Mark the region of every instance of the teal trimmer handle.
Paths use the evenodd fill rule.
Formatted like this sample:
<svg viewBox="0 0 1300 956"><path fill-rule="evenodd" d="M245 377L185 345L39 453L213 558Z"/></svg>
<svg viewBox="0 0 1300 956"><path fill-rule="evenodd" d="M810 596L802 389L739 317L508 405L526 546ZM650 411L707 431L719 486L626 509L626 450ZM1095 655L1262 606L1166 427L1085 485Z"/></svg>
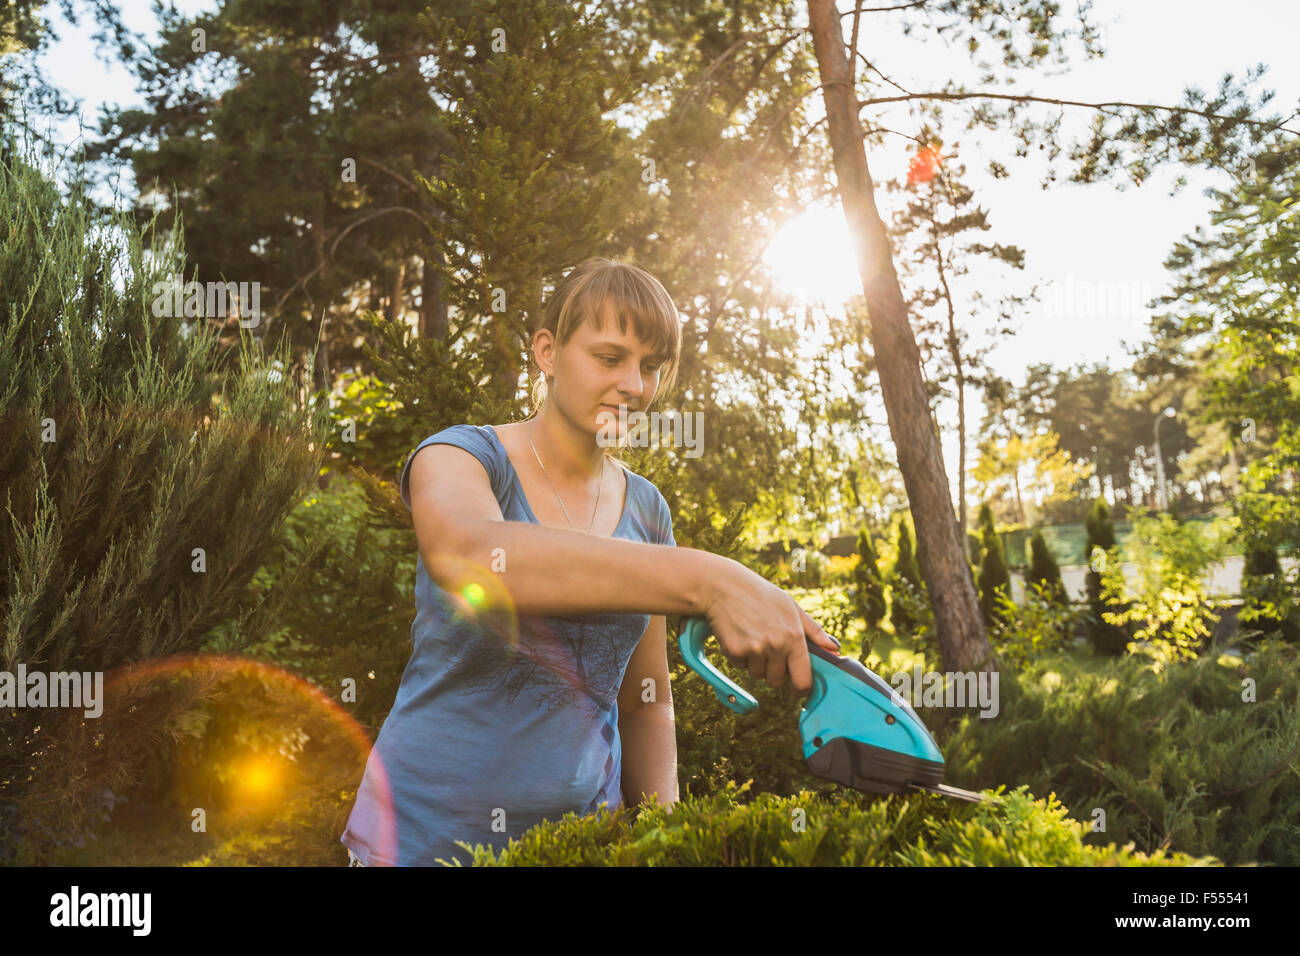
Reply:
<svg viewBox="0 0 1300 956"><path fill-rule="evenodd" d="M678 640L681 653L687 664L710 684L721 702L739 714L749 714L759 706L755 698L716 668L703 654L704 641L713 634L708 618L701 616L686 618L681 628Z"/></svg>

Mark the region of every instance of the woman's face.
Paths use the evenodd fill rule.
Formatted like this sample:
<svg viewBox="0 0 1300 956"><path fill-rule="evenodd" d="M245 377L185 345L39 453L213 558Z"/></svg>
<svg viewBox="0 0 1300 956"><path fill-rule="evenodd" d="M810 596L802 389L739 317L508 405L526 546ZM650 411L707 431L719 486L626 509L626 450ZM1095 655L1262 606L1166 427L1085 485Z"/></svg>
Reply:
<svg viewBox="0 0 1300 956"><path fill-rule="evenodd" d="M626 406L625 415L646 410L657 389L660 370L666 359L637 337L630 321L626 333L621 331L609 305L604 312L603 328L597 329L584 322L563 346L552 353L554 379L549 388L551 397L572 420L598 431L606 421L600 415L619 417L620 405Z"/></svg>

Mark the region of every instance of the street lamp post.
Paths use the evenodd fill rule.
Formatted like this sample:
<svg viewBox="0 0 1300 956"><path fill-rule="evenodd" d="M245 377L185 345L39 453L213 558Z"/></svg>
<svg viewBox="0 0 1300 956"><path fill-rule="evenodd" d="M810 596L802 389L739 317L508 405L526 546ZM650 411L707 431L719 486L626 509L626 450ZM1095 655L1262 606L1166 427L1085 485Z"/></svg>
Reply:
<svg viewBox="0 0 1300 956"><path fill-rule="evenodd" d="M1156 463L1156 497L1158 510L1163 511L1167 508L1165 489L1165 476L1159 436L1159 425L1164 418L1173 418L1176 414L1176 410L1172 407L1167 407L1155 420L1153 429L1154 435L1154 451Z"/></svg>

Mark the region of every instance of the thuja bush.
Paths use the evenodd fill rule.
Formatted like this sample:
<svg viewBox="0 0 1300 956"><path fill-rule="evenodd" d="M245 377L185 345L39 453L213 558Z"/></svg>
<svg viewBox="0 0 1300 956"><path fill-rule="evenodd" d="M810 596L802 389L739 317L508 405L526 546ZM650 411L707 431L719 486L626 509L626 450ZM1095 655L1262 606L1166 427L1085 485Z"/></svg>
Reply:
<svg viewBox="0 0 1300 956"><path fill-rule="evenodd" d="M1209 657L1163 666L1137 653L1083 667L1066 654L1029 661L1023 673L1002 672L999 714L993 719L964 714L949 733L936 733L951 775L968 788L1027 785L1032 792L1055 791L1077 817L1090 823L1104 813L1106 830L1088 838L1132 844L1145 852L1165 847L1195 855L1212 855L1229 863L1300 864L1300 652L1292 645L1271 641L1243 660Z"/></svg>
<svg viewBox="0 0 1300 956"><path fill-rule="evenodd" d="M1174 866L1215 864L1212 858L1194 859L1179 853L1144 854L1129 846L1094 846L1084 841L1088 825L1069 819L1065 808L1053 797L1036 799L1022 787L1008 794L1000 787L981 805L925 794L876 796L849 790L821 793L803 791L787 796L763 794L744 800L743 787L734 785L707 797L685 797L668 811L664 806L622 807L586 816L571 813L531 829L500 850L480 845L474 848L473 866L696 866L946 866L1069 865Z"/></svg>
<svg viewBox="0 0 1300 956"><path fill-rule="evenodd" d="M64 199L51 175L13 153L0 168L0 390L0 484L6 499L0 523L0 614L10 624L0 650L0 671L101 673L105 690L101 716L82 719L78 710L29 705L0 714L0 860L38 861L55 842L79 839L135 780L139 766L173 734L193 695L132 677L154 660L195 650L211 628L228 617L287 514L319 471L327 416L299 396L289 374L287 342L263 351L242 328L238 344L222 345L201 295L186 293L183 311L159 291L172 275L189 275L179 221L169 241L161 241L152 221L141 230L124 214L92 214L82 170ZM251 632L264 617L253 607L243 622Z"/></svg>

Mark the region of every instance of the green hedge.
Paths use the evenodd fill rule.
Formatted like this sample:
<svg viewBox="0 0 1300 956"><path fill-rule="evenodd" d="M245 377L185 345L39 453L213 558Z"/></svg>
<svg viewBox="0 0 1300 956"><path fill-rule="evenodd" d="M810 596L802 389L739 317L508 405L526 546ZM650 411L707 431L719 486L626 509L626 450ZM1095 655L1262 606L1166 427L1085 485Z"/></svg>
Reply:
<svg viewBox="0 0 1300 956"><path fill-rule="evenodd" d="M742 789L733 784L726 792L705 797L685 797L668 814L663 807L604 809L589 817L575 814L534 827L499 851L482 845L474 848L473 866L680 866L703 865L760 866L1012 866L1031 865L1104 866L1161 866L1216 865L1217 860L1160 853L1148 856L1129 847L1091 846L1082 841L1089 826L1069 819L1056 798L1036 799L1022 788L1008 794L1001 787L980 805L927 794L881 797L844 790L826 794L803 792L787 797L761 793L746 803Z"/></svg>
<svg viewBox="0 0 1300 956"><path fill-rule="evenodd" d="M1109 660L1079 660L1064 654L1033 661L1021 675L1002 674L999 715L991 720L964 714L951 733L936 732L948 766L946 777L973 789L999 784L1028 786L1032 792L1055 791L1079 819L1091 822L1096 807L1106 812L1106 832L1094 838L1133 843L1143 851L1166 847L1196 855L1213 855L1232 865L1255 862L1300 865L1300 654L1295 647L1275 642L1240 660L1210 657L1157 669L1140 654ZM1254 679L1254 702L1243 701L1243 681Z"/></svg>

